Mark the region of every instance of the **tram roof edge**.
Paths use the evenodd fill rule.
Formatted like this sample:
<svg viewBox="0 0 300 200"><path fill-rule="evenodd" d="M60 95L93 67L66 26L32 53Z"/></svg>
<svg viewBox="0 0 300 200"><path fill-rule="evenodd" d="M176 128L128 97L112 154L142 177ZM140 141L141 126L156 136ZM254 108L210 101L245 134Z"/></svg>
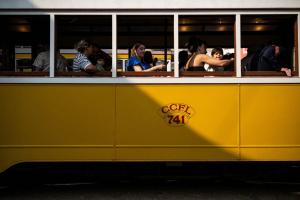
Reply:
<svg viewBox="0 0 300 200"><path fill-rule="evenodd" d="M69 0L65 1L57 0L0 0L0 9L111 9L115 10L138 9L296 9L300 8L300 0L250 0L216 0L212 1L196 0L161 0L157 1L141 0L109 0L111 1L103 0Z"/></svg>

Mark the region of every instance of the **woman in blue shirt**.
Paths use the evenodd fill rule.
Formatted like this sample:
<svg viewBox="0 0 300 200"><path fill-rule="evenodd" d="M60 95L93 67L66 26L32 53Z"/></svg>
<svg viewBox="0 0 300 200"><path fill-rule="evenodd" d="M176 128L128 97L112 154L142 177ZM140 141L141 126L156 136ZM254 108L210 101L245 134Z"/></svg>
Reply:
<svg viewBox="0 0 300 200"><path fill-rule="evenodd" d="M148 63L144 62L145 46L144 44L140 43L136 43L131 50L131 56L128 62L127 69L127 71L142 71L147 72L159 70L163 69L166 66L162 64L161 65L151 66Z"/></svg>

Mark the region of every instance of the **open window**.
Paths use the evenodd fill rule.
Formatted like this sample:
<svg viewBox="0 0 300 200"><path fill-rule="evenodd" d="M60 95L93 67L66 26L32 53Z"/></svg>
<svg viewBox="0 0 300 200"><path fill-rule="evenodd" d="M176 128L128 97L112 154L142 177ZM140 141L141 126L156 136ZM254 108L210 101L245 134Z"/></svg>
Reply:
<svg viewBox="0 0 300 200"><path fill-rule="evenodd" d="M58 15L55 20L56 22L56 38L55 71L55 76L98 76L111 77L112 61L111 53L112 51L112 16L102 15ZM77 46L80 41L86 41L91 46L92 52L87 53L83 52L81 53L87 61L96 67L97 71L93 73L87 73L84 69L84 67L74 70L74 60L78 54Z"/></svg>
<svg viewBox="0 0 300 200"><path fill-rule="evenodd" d="M235 16L221 15L183 15L179 17L179 70L181 76L235 76L235 66L233 60L235 51L234 46L234 30ZM213 65L208 63L202 62L197 66L193 65L196 54L205 54L210 57L217 57L212 59L225 60L232 60L231 62L227 62L225 66L218 61L215 63L219 65ZM192 52L187 48L195 47L196 44L192 44L190 43L200 43L201 48L206 48L206 52L198 51ZM222 54L222 56L215 56L218 54Z"/></svg>
<svg viewBox="0 0 300 200"><path fill-rule="evenodd" d="M49 56L50 16L48 15L0 15L1 27L0 50L0 76L49 76L49 63L50 59Z"/></svg>
<svg viewBox="0 0 300 200"><path fill-rule="evenodd" d="M163 15L158 16L140 15L117 15L117 70L118 76L174 76L173 41L173 16ZM139 43L144 46L143 52L139 55L135 55L135 50L132 51L134 45Z"/></svg>
<svg viewBox="0 0 300 200"><path fill-rule="evenodd" d="M283 69L288 68L292 71L292 75L296 75L298 70L298 52L297 29L297 15L241 15L241 31L242 73L245 76L287 76Z"/></svg>

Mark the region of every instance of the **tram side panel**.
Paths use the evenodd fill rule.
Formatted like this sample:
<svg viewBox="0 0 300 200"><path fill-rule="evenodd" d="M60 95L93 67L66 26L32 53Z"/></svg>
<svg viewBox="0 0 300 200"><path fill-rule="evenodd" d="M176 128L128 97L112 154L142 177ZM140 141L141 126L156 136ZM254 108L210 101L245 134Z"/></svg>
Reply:
<svg viewBox="0 0 300 200"><path fill-rule="evenodd" d="M96 85L58 84L44 85L20 84L13 85L3 84L0 87L0 125L1 129L0 136L0 171L4 170L8 167L21 162L58 161L109 161L113 160L113 148L115 117L115 85Z"/></svg>
<svg viewBox="0 0 300 200"><path fill-rule="evenodd" d="M195 161L218 160L238 160L238 104L239 90L238 85L229 84L223 85L211 85L207 84L197 85L183 84L181 85L117 85L116 94L116 120L117 124L116 129L116 159L122 161ZM185 114L186 118L182 117ZM182 120L185 120L183 125Z"/></svg>
<svg viewBox="0 0 300 200"><path fill-rule="evenodd" d="M240 133L241 147L241 160L248 160L279 161L300 161L300 105L300 84L294 84L243 84L240 91L241 97L241 110L240 114L241 118L241 129Z"/></svg>

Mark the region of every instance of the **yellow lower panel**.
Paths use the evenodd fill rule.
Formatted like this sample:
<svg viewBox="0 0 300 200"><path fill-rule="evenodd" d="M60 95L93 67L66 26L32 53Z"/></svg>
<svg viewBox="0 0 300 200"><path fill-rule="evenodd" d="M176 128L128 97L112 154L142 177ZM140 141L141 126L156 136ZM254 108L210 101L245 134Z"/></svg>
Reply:
<svg viewBox="0 0 300 200"><path fill-rule="evenodd" d="M114 151L113 147L36 147L12 148L0 148L0 173L13 165L24 162L60 162L81 161L85 162L92 161L111 161L114 155Z"/></svg>
<svg viewBox="0 0 300 200"><path fill-rule="evenodd" d="M241 148L240 150L241 160L258 161L299 161L300 159L300 147L287 147L279 148L281 147L277 147L275 148Z"/></svg>
<svg viewBox="0 0 300 200"><path fill-rule="evenodd" d="M221 145L238 145L238 85L142 85L121 85L117 86L116 101L116 122L116 144L119 145L179 145L204 145L214 147ZM162 116L162 108L174 104L183 104L191 106L193 113L187 124L180 126L175 126L169 123L166 116L168 113Z"/></svg>
<svg viewBox="0 0 300 200"><path fill-rule="evenodd" d="M219 146L226 147L238 146L238 85L126 85L117 86L116 101L116 122L116 145L121 146L134 146L138 145L141 148L124 148L118 149L118 155L116 159L135 160L228 160L237 159L236 152L229 151L225 148L218 148ZM162 114L162 109L169 105L174 105L174 107L169 107L170 110L175 107L179 104L189 105L193 110L193 114L187 123L181 126L175 126L162 117L172 113ZM193 148L182 148L182 146L194 146L201 146L201 149ZM177 146L174 148L159 148L161 146L168 147ZM152 145L156 148L147 148ZM210 148L206 149L202 149L203 146Z"/></svg>
<svg viewBox="0 0 300 200"><path fill-rule="evenodd" d="M238 148L184 148L180 147L180 148L176 147L172 148L162 148L158 147L152 148L146 147L142 148L142 147L137 148L131 147L125 147L123 148L117 147L116 152L116 156L118 161L222 161L237 160L239 155L238 154Z"/></svg>
<svg viewBox="0 0 300 200"><path fill-rule="evenodd" d="M91 85L87 84L83 85L73 84L21 84L2 84L0 87L0 125L1 129L0 136L0 145L113 145L115 118L115 85Z"/></svg>
<svg viewBox="0 0 300 200"><path fill-rule="evenodd" d="M240 145L266 145L270 146L277 145L299 145L300 143L300 89L300 85L264 84L247 84L241 85L240 94Z"/></svg>

